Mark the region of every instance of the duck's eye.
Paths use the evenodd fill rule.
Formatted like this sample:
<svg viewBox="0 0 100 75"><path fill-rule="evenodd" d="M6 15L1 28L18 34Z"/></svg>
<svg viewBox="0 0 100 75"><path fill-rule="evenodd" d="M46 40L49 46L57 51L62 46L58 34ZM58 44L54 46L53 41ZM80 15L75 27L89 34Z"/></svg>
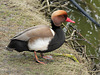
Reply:
<svg viewBox="0 0 100 75"><path fill-rule="evenodd" d="M65 19L67 19L67 15L63 15Z"/></svg>

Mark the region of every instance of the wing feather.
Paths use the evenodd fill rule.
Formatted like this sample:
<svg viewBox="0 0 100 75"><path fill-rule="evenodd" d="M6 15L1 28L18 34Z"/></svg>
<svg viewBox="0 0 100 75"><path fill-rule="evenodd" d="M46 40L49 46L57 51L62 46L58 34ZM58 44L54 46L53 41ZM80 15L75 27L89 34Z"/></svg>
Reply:
<svg viewBox="0 0 100 75"><path fill-rule="evenodd" d="M11 39L16 39L20 40L27 41L31 38L34 37L53 37L54 36L49 26L43 25L39 25L37 26L31 27L21 32Z"/></svg>

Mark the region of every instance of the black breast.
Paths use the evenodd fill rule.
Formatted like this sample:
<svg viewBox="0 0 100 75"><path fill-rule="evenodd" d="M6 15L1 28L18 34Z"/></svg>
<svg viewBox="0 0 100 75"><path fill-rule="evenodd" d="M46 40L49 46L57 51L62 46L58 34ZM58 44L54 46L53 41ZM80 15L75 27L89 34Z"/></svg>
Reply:
<svg viewBox="0 0 100 75"><path fill-rule="evenodd" d="M59 28L55 30L56 33L54 37L51 41L48 47L48 51L50 51L54 50L58 48L63 44L65 40L65 36L63 30L60 28Z"/></svg>

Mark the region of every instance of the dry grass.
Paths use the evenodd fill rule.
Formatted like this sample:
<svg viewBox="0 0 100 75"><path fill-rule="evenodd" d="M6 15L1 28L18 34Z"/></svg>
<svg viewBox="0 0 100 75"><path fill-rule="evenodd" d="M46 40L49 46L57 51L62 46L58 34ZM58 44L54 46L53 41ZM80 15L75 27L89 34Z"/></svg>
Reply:
<svg viewBox="0 0 100 75"><path fill-rule="evenodd" d="M66 57L59 56L55 56L53 55L54 59L53 61L47 60L45 60L41 58L39 59L41 60L48 63L46 65L42 65L35 62L33 58L34 58L32 53L28 52L25 52L26 55L23 55L23 53L19 53L15 51L11 52L9 52L4 49L7 44L9 43L9 39L11 38L17 33L27 28L35 25L44 24L49 24L45 18L42 14L42 13L38 11L40 5L38 0L0 0L0 75L89 75L88 72L87 68L88 66L86 61L80 56L79 56L77 52L71 49L70 49L64 45L62 47L55 51L53 53L57 52L58 53L71 53L75 55L81 62L81 63L74 62L73 60ZM52 53L46 53L48 54L52 54ZM84 64L83 62L84 60Z"/></svg>

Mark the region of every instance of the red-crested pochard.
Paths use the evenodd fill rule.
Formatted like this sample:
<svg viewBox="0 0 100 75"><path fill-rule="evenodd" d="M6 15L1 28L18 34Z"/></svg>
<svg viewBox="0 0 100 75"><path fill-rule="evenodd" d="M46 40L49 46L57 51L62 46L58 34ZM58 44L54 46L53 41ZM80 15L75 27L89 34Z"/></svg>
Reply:
<svg viewBox="0 0 100 75"><path fill-rule="evenodd" d="M7 48L8 50L13 49L19 52L27 51L34 52L35 57L36 61L42 64L44 64L44 62L39 61L36 53L37 52L41 53L42 56L42 53L49 52L50 52L58 48L63 44L65 40L65 36L63 31L60 26L62 26L60 25L64 22L69 22L76 23L67 17L67 12L63 10L58 10L54 12L53 12L51 16L51 24L52 28L48 27L50 26L44 25L39 25L29 28L24 31L19 33L19 34L12 38Z"/></svg>

